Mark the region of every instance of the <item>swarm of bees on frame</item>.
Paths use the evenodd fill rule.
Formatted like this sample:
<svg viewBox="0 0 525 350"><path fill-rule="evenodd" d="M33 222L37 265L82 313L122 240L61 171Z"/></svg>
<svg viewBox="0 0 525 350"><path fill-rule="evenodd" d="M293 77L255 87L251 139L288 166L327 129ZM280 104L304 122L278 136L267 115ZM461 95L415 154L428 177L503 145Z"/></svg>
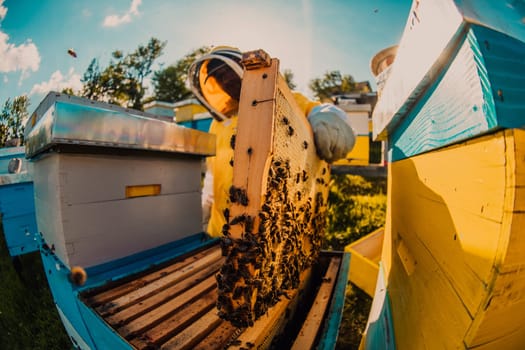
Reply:
<svg viewBox="0 0 525 350"><path fill-rule="evenodd" d="M231 217L229 209L224 210L225 223L221 240L222 255L228 257L217 275L219 294L217 304L220 317L230 321L235 327L249 327L272 306L283 298L289 298L287 291L298 288L300 281L300 274L315 262L319 254L326 221L326 189L328 185L328 165L324 165L318 173L310 174L304 170L292 169L289 159L285 159L281 156L274 156L268 172L266 191L258 215L254 217L246 214ZM250 201L244 189L230 187L230 202L246 206ZM282 116L281 123L285 126L282 130L290 136L294 135L294 130L289 124L288 118ZM241 238L231 238L230 229L237 225L242 228ZM316 184L316 190L313 195L304 189L307 182ZM302 151L308 150L308 141L300 142Z"/></svg>

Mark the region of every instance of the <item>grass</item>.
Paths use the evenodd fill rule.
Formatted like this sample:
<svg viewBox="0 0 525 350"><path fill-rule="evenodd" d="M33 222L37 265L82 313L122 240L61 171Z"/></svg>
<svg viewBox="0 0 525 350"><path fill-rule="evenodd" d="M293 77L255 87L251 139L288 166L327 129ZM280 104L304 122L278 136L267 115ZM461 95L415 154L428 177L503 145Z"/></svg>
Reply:
<svg viewBox="0 0 525 350"><path fill-rule="evenodd" d="M2 349L15 350L55 350L71 349L72 346L60 320L49 289L39 253L35 252L24 255L12 260L8 252L4 237L3 229L0 224L0 344Z"/></svg>
<svg viewBox="0 0 525 350"><path fill-rule="evenodd" d="M365 330L372 302L372 298L360 289L351 283L349 283L347 287L347 291L342 319L337 342L335 350L357 350L359 346L364 330Z"/></svg>

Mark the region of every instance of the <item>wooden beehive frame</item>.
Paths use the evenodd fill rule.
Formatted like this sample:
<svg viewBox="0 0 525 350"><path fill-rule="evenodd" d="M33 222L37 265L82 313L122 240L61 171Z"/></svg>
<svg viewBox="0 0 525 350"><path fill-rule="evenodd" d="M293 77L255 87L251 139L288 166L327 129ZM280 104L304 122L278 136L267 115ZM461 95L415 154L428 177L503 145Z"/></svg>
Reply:
<svg viewBox="0 0 525 350"><path fill-rule="evenodd" d="M240 327L250 326L283 296L299 286L301 273L310 267L318 256L324 231L329 171L329 166L317 156L311 128L304 114L297 105L284 79L279 73L279 61L258 50L242 55L245 68L241 93L237 133L235 138L233 186L230 190L231 206L225 214L227 223L223 231L222 246L226 261L217 277L219 287L218 306L220 316Z"/></svg>

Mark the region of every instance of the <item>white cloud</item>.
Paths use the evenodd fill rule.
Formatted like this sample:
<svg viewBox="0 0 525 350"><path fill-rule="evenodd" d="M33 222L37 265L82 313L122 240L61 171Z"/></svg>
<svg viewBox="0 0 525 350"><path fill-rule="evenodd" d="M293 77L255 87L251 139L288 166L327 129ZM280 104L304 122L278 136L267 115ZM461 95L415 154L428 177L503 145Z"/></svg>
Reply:
<svg viewBox="0 0 525 350"><path fill-rule="evenodd" d="M5 72L5 73L19 70L22 71L23 75L27 75L29 70L36 71L39 69L40 60L40 56L36 45L29 40L18 46L8 42L9 36L3 32L0 31L0 72Z"/></svg>
<svg viewBox="0 0 525 350"><path fill-rule="evenodd" d="M132 21L132 16L136 16L140 15L138 8L141 4L142 0L132 0L131 6L124 14L120 15L109 15L104 18L103 25L105 27L115 27Z"/></svg>
<svg viewBox="0 0 525 350"><path fill-rule="evenodd" d="M7 12L7 8L4 6L3 5L4 0L0 0L0 21L4 19L5 17Z"/></svg>
<svg viewBox="0 0 525 350"><path fill-rule="evenodd" d="M51 91L61 91L66 88L71 88L75 91L79 91L82 87L81 78L80 74L76 73L71 67L67 74L68 75L63 75L60 70L55 71L47 82L43 82L39 84L35 84L30 91L30 95L39 94L46 94Z"/></svg>
<svg viewBox="0 0 525 350"><path fill-rule="evenodd" d="M20 78L20 82L28 76L30 70L35 71L39 70L40 56L36 45L29 40L19 46L9 43L9 36L0 30L0 72L5 73L17 71L21 71L22 73ZM4 0L0 0L0 22L5 18L8 10L4 5ZM4 76L3 80L5 84L8 80L7 76Z"/></svg>

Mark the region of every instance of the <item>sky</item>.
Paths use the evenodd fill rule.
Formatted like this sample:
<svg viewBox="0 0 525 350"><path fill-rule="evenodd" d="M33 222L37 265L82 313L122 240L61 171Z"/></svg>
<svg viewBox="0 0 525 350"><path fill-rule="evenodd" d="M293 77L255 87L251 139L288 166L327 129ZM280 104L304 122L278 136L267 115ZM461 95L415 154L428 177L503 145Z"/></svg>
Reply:
<svg viewBox="0 0 525 350"><path fill-rule="evenodd" d="M126 54L145 44L153 37L166 42L164 53L155 61L154 70L173 64L185 55L202 46L234 46L243 51L262 49L280 60L280 69L291 69L298 90L311 97L308 84L313 79L322 77L324 73L335 70L352 75L356 81L369 81L375 90L376 85L370 69L370 61L374 55L383 49L400 42L412 0L264 0L69 0L0 0L0 106L8 99L27 94L30 99L29 113L33 111L49 91L59 91L68 86L77 92L81 87L81 78L93 58L97 58L102 68L108 65L112 51L121 50ZM75 58L66 53L71 47L78 54ZM153 94L150 87L147 94Z"/></svg>

